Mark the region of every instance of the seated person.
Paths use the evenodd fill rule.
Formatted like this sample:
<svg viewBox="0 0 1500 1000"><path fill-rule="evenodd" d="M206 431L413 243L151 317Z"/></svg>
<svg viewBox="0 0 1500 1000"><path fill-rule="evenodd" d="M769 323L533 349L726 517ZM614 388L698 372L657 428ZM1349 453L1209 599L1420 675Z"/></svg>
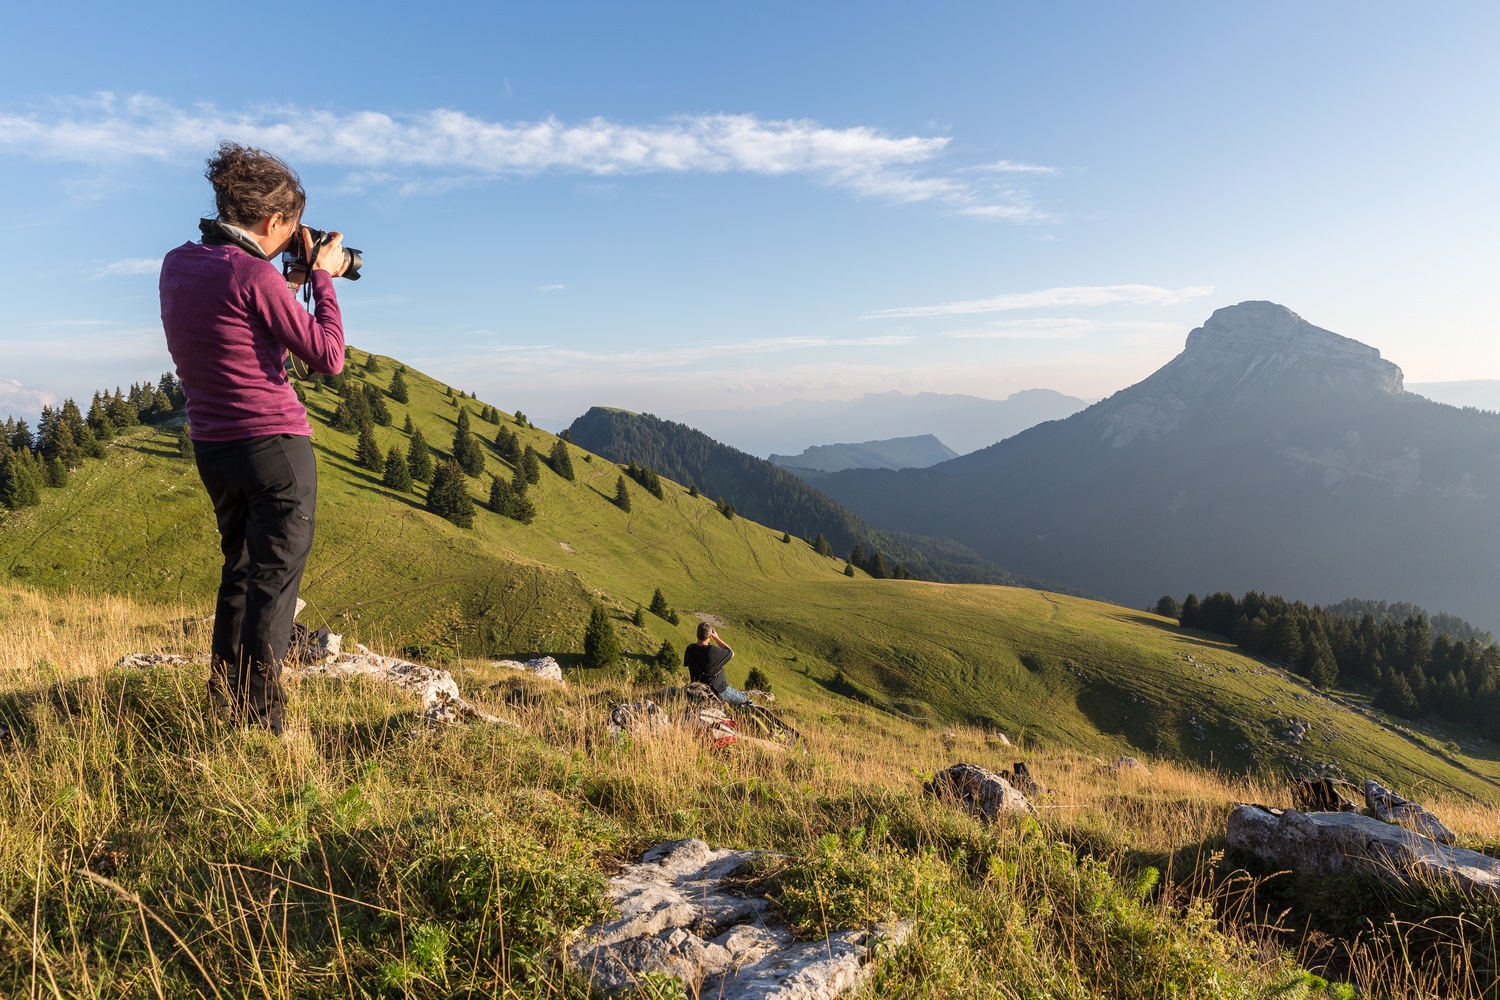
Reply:
<svg viewBox="0 0 1500 1000"><path fill-rule="evenodd" d="M688 668L691 681L706 684L726 703L737 704L751 704L751 700L745 693L728 685L724 667L735 654L706 621L698 625L697 642L688 645L684 652L684 665Z"/></svg>

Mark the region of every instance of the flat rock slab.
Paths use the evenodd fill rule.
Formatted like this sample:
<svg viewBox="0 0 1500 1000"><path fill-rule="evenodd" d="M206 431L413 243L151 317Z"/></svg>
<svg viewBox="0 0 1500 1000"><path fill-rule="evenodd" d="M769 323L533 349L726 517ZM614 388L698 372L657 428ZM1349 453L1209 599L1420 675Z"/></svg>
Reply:
<svg viewBox="0 0 1500 1000"><path fill-rule="evenodd" d="M430 726L469 721L480 721L511 724L506 720L481 711L461 696L457 683L449 672L434 667L372 653L362 647L358 653L340 653L326 661L293 668L289 671L302 676L366 677L389 684L416 695L421 699L424 719Z"/></svg>
<svg viewBox="0 0 1500 1000"><path fill-rule="evenodd" d="M692 995L727 1000L830 1000L862 986L872 970L870 961L881 943L899 944L910 931L906 924L840 932L820 941L797 942L766 899L735 894L722 883L757 855L753 852L712 849L702 840L688 839L659 845L611 881L609 895L619 917L590 927L569 949L569 958L605 993L631 988L642 974L653 972L680 977Z"/></svg>
<svg viewBox="0 0 1500 1000"><path fill-rule="evenodd" d="M1254 805L1240 805L1230 814L1226 831L1228 843L1273 864L1283 866L1295 872L1321 875L1351 871L1368 873L1390 883L1422 883L1452 886L1469 893L1500 896L1500 860L1472 851L1443 845L1414 831L1352 812L1302 812L1291 809L1281 812Z"/></svg>

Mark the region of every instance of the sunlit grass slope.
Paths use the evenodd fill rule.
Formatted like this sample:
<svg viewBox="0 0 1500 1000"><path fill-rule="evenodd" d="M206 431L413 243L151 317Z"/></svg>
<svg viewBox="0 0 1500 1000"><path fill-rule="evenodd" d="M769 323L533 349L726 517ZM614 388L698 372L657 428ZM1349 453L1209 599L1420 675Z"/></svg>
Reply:
<svg viewBox="0 0 1500 1000"><path fill-rule="evenodd" d="M965 723L1003 731L1017 741L1096 754L1151 753L1241 773L1332 771L1354 778L1373 776L1416 796L1442 789L1492 802L1500 796L1497 748L1463 735L1392 728L1363 706L1328 699L1288 674L1147 613L1032 590L845 577L843 561L819 557L803 539L784 541L780 528L722 516L711 501L668 481L661 501L632 483L629 514L612 503L619 467L573 448L574 482L545 468L531 492L539 516L527 526L481 509L472 530L460 529L421 508L421 494L396 494L354 462L356 438L327 426L338 397L328 388L308 388L320 473L318 537L303 586L304 620L383 648L420 650L426 657L556 655L566 666L577 664L590 602L610 608L627 650L626 671L669 640L680 650L691 638L696 612L716 616L739 653L730 676L738 684L752 664L766 672L783 698L809 712L837 717L858 701L893 718L939 725ZM191 463L178 457L173 430L143 429L112 444L107 460L88 464L64 490L47 490L44 504L0 521L0 569L26 585L126 595L207 615L217 575L217 544L207 500ZM480 405L409 369L410 405L390 403L394 425L375 429L382 450L408 441L401 427L408 414L436 450L448 449L461 405L470 408L472 430L485 441L487 472L509 478L513 471L492 446L497 426L477 419ZM658 587L682 618L677 626L648 613L641 628L629 620ZM557 439L502 414L502 422L545 457ZM389 358L368 374L366 355L356 350L349 371L383 388L396 367ZM1284 735L1292 718L1312 724L1311 737L1293 745ZM469 481L476 501L487 497L488 475Z"/></svg>
<svg viewBox="0 0 1500 1000"><path fill-rule="evenodd" d="M221 726L203 708L203 664L114 667L117 655L143 646L202 660L205 630L182 625L194 608L0 583L0 719L11 733L0 745L0 995L21 997L494 998L587 996L582 980L555 959L572 934L605 914L604 880L649 844L690 835L724 846L775 851L742 891L769 895L808 936L892 918L914 921L911 942L883 959L864 997L1147 998L1353 997L1298 970L1299 961L1378 997L1483 996L1495 965L1483 941L1490 910L1444 917L1430 928L1384 920L1399 901L1361 891L1374 921L1335 949L1256 906L1257 884L1222 855L1224 817L1235 802L1285 800L1286 787L1152 759L1149 770L1110 772L1086 752L1001 744L978 726L932 729L858 702L790 693L779 702L806 734L799 750L716 749L686 733L622 740L605 732L609 704L645 693L619 679L580 671L566 689L472 659L450 663L466 694L508 722L423 730L415 702L377 684L311 679L290 681L287 736ZM1046 785L1033 819L987 826L921 794L922 779L957 759L1001 770L1022 759ZM1493 812L1441 794L1431 801L1469 846L1493 846L1500 835ZM682 984L645 982L632 1000L684 998Z"/></svg>

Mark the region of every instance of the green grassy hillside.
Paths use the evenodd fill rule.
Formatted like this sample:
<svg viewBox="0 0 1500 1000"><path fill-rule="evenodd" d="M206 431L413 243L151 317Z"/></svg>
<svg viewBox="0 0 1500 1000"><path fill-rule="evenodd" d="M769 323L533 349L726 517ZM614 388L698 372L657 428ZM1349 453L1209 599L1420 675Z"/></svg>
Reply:
<svg viewBox="0 0 1500 1000"><path fill-rule="evenodd" d="M1111 755L1151 753L1239 773L1329 771L1375 777L1413 794L1436 788L1489 801L1500 800L1498 748L1455 732L1396 730L1361 705L1326 698L1290 675L1147 613L1031 590L845 577L843 561L820 557L800 538L784 542L781 527L724 517L711 501L668 481L660 501L633 483L630 513L612 503L620 468L573 447L573 482L545 469L531 492L539 514L528 526L481 509L472 530L461 529L422 509L421 493L396 494L353 460L357 438L328 426L339 397L327 387L306 389L320 471L317 540L303 585L304 619L381 648L420 650L430 658L556 655L566 666L578 664L589 603L599 600L613 613L628 654L625 670L669 640L681 650L700 614L716 616L739 653L730 680L759 665L794 711L838 717L852 701L925 725L964 723L1002 731L1029 744ZM174 429L145 427L113 442L106 460L88 463L62 490L47 490L43 506L8 514L0 524L0 569L27 586L119 594L208 614L219 567L210 507L191 463L178 457ZM395 424L375 429L381 451L408 440L400 428L408 415L436 450L447 450L462 405L485 444L487 474L512 475L492 443L499 426L477 419L481 406L409 369L410 404L389 403ZM682 615L678 626L648 614L643 628L628 619L658 588ZM503 423L544 456L556 438L502 415ZM383 388L396 367L388 358L373 375L357 350L349 371ZM1283 735L1293 718L1312 724L1311 736L1294 744ZM469 480L476 501L488 496L488 475Z"/></svg>

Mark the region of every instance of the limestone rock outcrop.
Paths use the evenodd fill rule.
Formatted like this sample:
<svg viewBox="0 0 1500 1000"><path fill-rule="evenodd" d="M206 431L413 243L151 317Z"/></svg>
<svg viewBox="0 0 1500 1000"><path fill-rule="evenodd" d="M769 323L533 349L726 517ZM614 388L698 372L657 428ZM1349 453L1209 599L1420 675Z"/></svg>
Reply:
<svg viewBox="0 0 1500 1000"><path fill-rule="evenodd" d="M288 673L304 676L320 676L343 677L362 676L393 685L421 698L423 719L431 726L468 721L480 721L511 724L507 721L480 710L463 698L452 675L438 668L373 653L360 645L357 653L342 653L317 662L289 668Z"/></svg>
<svg viewBox="0 0 1500 1000"><path fill-rule="evenodd" d="M1279 811L1256 805L1240 805L1230 815L1225 833L1230 846L1250 853L1264 861L1300 873L1323 875L1349 871L1365 872L1388 882L1448 885L1469 893L1500 896L1500 861L1477 852L1446 846L1411 830L1356 813Z"/></svg>
<svg viewBox="0 0 1500 1000"><path fill-rule="evenodd" d="M1373 779L1366 779L1363 787L1366 803L1377 819L1405 827L1442 844L1451 845L1455 840L1454 834L1434 815L1419 804L1408 800L1385 788Z"/></svg>
<svg viewBox="0 0 1500 1000"><path fill-rule="evenodd" d="M514 660L502 660L492 661L492 666L501 667L527 672L540 679L553 681L566 685L560 664L552 656L544 656L523 662Z"/></svg>
<svg viewBox="0 0 1500 1000"><path fill-rule="evenodd" d="M695 838L657 845L610 882L609 896L618 917L587 928L568 950L569 959L604 993L628 990L643 974L652 972L681 977L690 995L728 1000L828 1000L860 988L873 970L870 962L884 943L899 944L910 930L905 924L839 932L821 941L795 941L789 929L777 919L770 901L730 890L723 882L755 857L755 852L715 849Z"/></svg>
<svg viewBox="0 0 1500 1000"><path fill-rule="evenodd" d="M988 822L992 822L1005 815L1025 815L1031 812L1030 802L1006 778L977 765L960 762L938 773L923 787L927 793L944 800L951 801Z"/></svg>

